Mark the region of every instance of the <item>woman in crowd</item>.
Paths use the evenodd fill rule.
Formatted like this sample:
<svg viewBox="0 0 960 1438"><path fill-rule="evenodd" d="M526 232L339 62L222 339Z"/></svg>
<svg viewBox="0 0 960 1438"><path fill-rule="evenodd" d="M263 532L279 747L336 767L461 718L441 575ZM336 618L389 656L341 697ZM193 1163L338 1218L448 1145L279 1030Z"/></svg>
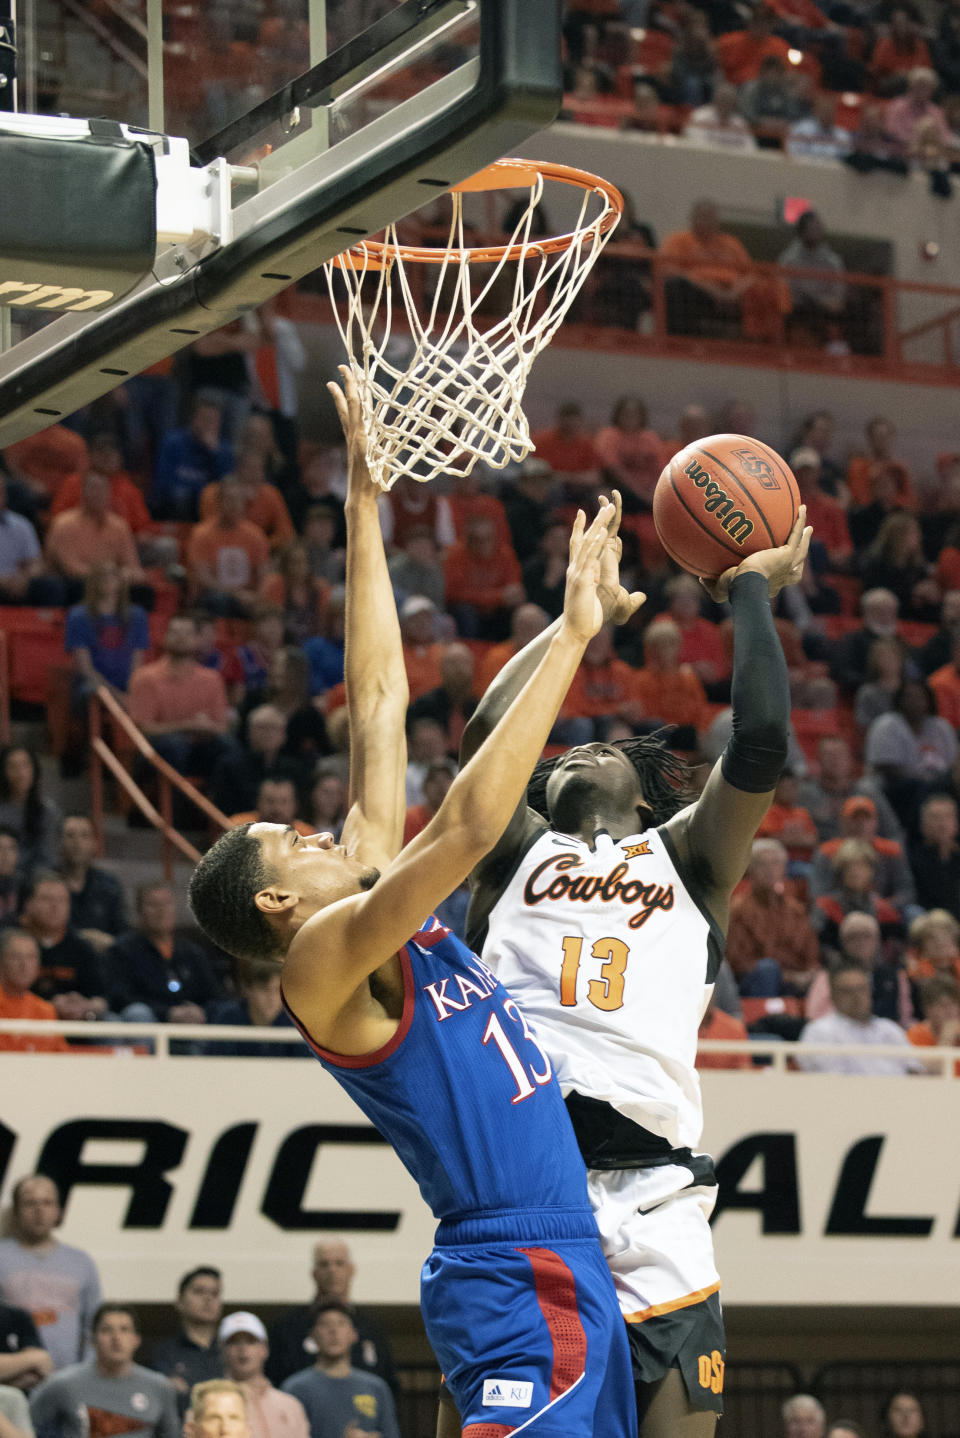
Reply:
<svg viewBox="0 0 960 1438"><path fill-rule="evenodd" d="M840 929L845 917L853 912L871 914L879 924L885 959L895 959L898 946L904 935L903 920L898 910L877 892L875 886L876 855L872 846L863 839L852 838L844 841L837 851L833 862L835 885L833 889L816 900L811 917L823 948L832 951L838 958L841 954Z"/></svg>
<svg viewBox="0 0 960 1438"><path fill-rule="evenodd" d="M888 1398L881 1411L881 1438L925 1438L926 1431L922 1407L916 1396L909 1392L897 1391Z"/></svg>
<svg viewBox="0 0 960 1438"><path fill-rule="evenodd" d="M867 763L880 778L892 804L910 829L914 826L919 805L928 794L938 787L947 788L949 772L958 755L957 735L949 723L938 715L935 697L928 683L910 680L903 684L895 697L893 709L873 720L866 733L865 756Z"/></svg>
<svg viewBox="0 0 960 1438"><path fill-rule="evenodd" d="M301 540L293 540L282 550L278 563L278 570L265 578L261 591L264 601L282 609L285 633L290 643L301 644L308 638L321 632L330 590L330 584L312 574L307 546Z"/></svg>
<svg viewBox="0 0 960 1438"><path fill-rule="evenodd" d="M913 920L909 932L910 952L908 966L909 977L915 985L934 977L948 976L960 982L960 924L946 909L933 909Z"/></svg>
<svg viewBox="0 0 960 1438"><path fill-rule="evenodd" d="M905 675L906 653L902 642L894 636L877 639L871 646L867 658L867 681L857 689L855 699L855 717L857 725L865 730L874 719L893 710L896 696L904 683Z"/></svg>
<svg viewBox="0 0 960 1438"><path fill-rule="evenodd" d="M83 602L68 610L65 632L65 650L73 655L77 678L75 693L82 698L99 685L105 683L118 698L125 699L131 675L142 663L150 646L148 617L144 608L130 603L128 585L115 566L107 563L93 566L86 580Z"/></svg>
<svg viewBox="0 0 960 1438"><path fill-rule="evenodd" d="M876 538L864 554L861 566L861 578L864 590L887 587L899 600L901 618L936 623L939 613L939 588L924 557L921 527L914 515L904 512L893 512L883 521Z"/></svg>
<svg viewBox="0 0 960 1438"><path fill-rule="evenodd" d="M649 510L657 481L668 456L663 442L655 431L649 427L647 407L640 397L628 395L620 398L614 407L610 425L598 431L593 441L608 482L622 489L624 511Z"/></svg>
<svg viewBox="0 0 960 1438"><path fill-rule="evenodd" d="M43 795L41 773L38 760L34 752L21 745L13 744L0 749L0 826L16 835L20 849L20 865L24 873L38 867L47 869L55 868L58 856L58 838L62 820L61 812L53 800Z"/></svg>

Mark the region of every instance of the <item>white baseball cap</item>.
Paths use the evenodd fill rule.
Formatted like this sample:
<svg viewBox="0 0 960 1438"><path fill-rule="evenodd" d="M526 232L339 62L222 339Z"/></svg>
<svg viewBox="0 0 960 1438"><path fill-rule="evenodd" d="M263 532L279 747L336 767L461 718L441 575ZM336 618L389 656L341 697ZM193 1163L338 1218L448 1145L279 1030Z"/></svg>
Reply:
<svg viewBox="0 0 960 1438"><path fill-rule="evenodd" d="M255 1315L249 1312L241 1311L231 1314L223 1319L218 1330L218 1338L220 1343L225 1343L230 1339L240 1334L251 1336L263 1342L267 1342L267 1332L261 1320Z"/></svg>

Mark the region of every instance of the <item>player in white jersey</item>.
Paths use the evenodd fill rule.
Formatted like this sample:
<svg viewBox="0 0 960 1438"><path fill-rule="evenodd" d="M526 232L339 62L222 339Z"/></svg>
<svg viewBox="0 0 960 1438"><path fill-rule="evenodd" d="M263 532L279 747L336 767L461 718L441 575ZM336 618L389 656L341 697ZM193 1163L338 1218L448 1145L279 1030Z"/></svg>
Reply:
<svg viewBox="0 0 960 1438"><path fill-rule="evenodd" d="M786 665L771 614L769 598L800 578L811 534L802 508L787 545L752 556L707 587L716 599L730 599L734 621L733 736L696 802L686 784L686 769L655 738L580 746L535 770L526 798L500 842L473 873L470 939L532 1017L563 1088L590 1176L591 1198L630 1334L643 1438L706 1438L722 1408L724 1339L709 1223L717 1185L709 1156L695 1153L703 1122L696 1066L697 1033L722 956L731 893L742 876L786 756L789 698ZM551 639L549 630L517 655L491 685L464 734L462 758L474 753L525 684ZM607 619L623 623L640 601L619 588L617 540L610 547L603 603Z"/></svg>

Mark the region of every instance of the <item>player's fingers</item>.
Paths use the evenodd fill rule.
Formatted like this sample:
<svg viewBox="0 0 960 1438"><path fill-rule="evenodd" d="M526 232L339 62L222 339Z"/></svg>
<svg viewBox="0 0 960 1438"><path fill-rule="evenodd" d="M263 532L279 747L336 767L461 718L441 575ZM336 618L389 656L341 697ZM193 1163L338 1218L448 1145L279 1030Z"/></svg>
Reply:
<svg viewBox="0 0 960 1438"><path fill-rule="evenodd" d="M798 551L802 538L806 522L806 504L800 504L797 515L787 542L789 546Z"/></svg>
<svg viewBox="0 0 960 1438"><path fill-rule="evenodd" d="M348 416L346 400L340 387L336 382L330 381L326 386L333 400L343 432L346 437L348 426Z"/></svg>
<svg viewBox="0 0 960 1438"><path fill-rule="evenodd" d="M646 594L640 591L631 593L628 597L627 606L627 618L632 617L646 601Z"/></svg>
<svg viewBox="0 0 960 1438"><path fill-rule="evenodd" d="M619 490L614 489L612 493L612 497L615 508L615 515L609 527L609 532L612 537L618 537L622 514L622 497Z"/></svg>
<svg viewBox="0 0 960 1438"><path fill-rule="evenodd" d="M585 537L585 544L587 552L590 556L599 556L608 539L608 524L614 512L614 506L608 502L600 508Z"/></svg>
<svg viewBox="0 0 960 1438"><path fill-rule="evenodd" d="M569 554L571 562L574 560L581 546L585 523L585 515L583 511L578 509L574 522L570 540L569 550Z"/></svg>

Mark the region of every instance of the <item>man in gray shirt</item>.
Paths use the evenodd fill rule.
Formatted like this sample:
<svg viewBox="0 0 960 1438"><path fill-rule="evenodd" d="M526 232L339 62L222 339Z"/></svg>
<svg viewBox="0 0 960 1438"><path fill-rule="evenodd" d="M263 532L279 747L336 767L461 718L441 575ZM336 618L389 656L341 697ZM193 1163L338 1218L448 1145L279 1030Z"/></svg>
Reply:
<svg viewBox="0 0 960 1438"><path fill-rule="evenodd" d="M30 1413L39 1438L104 1438L121 1432L141 1434L148 1438L179 1438L180 1427L174 1390L164 1378L132 1361L141 1341L135 1315L125 1306L107 1303L100 1306L93 1318L94 1358L89 1362L73 1365L50 1377L35 1390L30 1401Z"/></svg>
<svg viewBox="0 0 960 1438"><path fill-rule="evenodd" d="M0 1298L29 1312L56 1369L77 1362L83 1355L87 1330L93 1313L102 1299L98 1275L93 1259L83 1250L59 1242L52 1234L61 1219L60 1197L54 1181L43 1175L32 1175L19 1181L12 1192L14 1236L0 1241Z"/></svg>
<svg viewBox="0 0 960 1438"><path fill-rule="evenodd" d="M377 1376L351 1367L350 1354L358 1335L346 1304L331 1301L318 1306L311 1337L316 1345L317 1357L314 1366L293 1375L282 1386L284 1391L299 1399L306 1412L312 1438L363 1438L367 1434L383 1438L400 1438L393 1398L385 1382Z"/></svg>

